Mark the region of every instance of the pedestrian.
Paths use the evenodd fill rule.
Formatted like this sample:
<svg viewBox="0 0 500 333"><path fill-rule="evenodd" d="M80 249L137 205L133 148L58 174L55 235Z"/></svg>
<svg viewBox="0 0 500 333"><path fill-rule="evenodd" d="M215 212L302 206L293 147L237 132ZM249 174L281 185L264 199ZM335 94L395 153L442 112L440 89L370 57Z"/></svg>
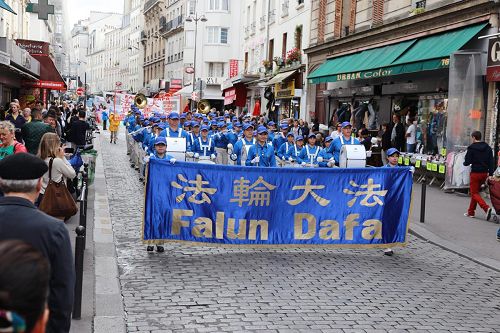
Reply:
<svg viewBox="0 0 500 333"><path fill-rule="evenodd" d="M475 210L478 203L485 212L487 221L489 221L492 215L492 209L486 203L480 194L481 185L484 184L488 177L494 174L494 164L493 152L490 146L481 140L482 139L482 135L480 131L473 131L471 135L472 144L468 147L463 165L471 167L470 176L470 196L471 194L470 204L468 210L464 215L465 217L475 218Z"/></svg>
<svg viewBox="0 0 500 333"><path fill-rule="evenodd" d="M23 117L25 118L26 122L27 123L31 122L32 117L31 114L31 109L29 108L24 108L22 112Z"/></svg>
<svg viewBox="0 0 500 333"><path fill-rule="evenodd" d="M9 113L4 120L9 121L15 126L15 136L17 141L22 142L21 127L26 123L26 119L21 115L20 108L19 104L16 102L11 102L10 104Z"/></svg>
<svg viewBox="0 0 500 333"><path fill-rule="evenodd" d="M413 118L409 118L407 122L408 126L408 128L405 135L406 139L406 152L411 153L415 153L416 145L416 132L417 128L416 126L416 122Z"/></svg>
<svg viewBox="0 0 500 333"><path fill-rule="evenodd" d="M105 106L103 108L102 112L101 117L103 124L103 130L107 130L107 123L109 118L108 113Z"/></svg>
<svg viewBox="0 0 500 333"><path fill-rule="evenodd" d="M0 199L0 240L10 240L15 239L27 242L43 254L50 264L50 273L48 307L50 312L47 327L47 333L62 333L69 332L71 323L71 311L73 304L75 277L73 259L69 235L63 222L44 213L37 209L34 203L42 186L42 176L47 172L48 168L45 162L39 158L27 153L22 153L9 156L0 161L0 190L6 195Z"/></svg>
<svg viewBox="0 0 500 333"><path fill-rule="evenodd" d="M384 123L382 126L381 145L382 151L381 149L382 161L383 164L387 164L388 162L387 154L387 150L391 148L392 146L391 142L391 138L392 128L390 123Z"/></svg>
<svg viewBox="0 0 500 333"><path fill-rule="evenodd" d="M0 283L2 295L0 298L0 332L16 332L39 333L46 332L46 326L49 315L49 311L46 304L49 286L49 263L43 255L29 244L25 242L17 240L5 240L0 242Z"/></svg>
<svg viewBox="0 0 500 333"><path fill-rule="evenodd" d="M399 151L402 151L403 146L405 143L405 133L404 126L401 122L401 118L399 114L394 114L393 117L393 125L391 133L391 145Z"/></svg>
<svg viewBox="0 0 500 333"><path fill-rule="evenodd" d="M487 181L489 187L490 199L496 215L500 214L500 167L497 167L497 168L493 174L493 176L489 177ZM500 227L497 232L497 240L500 241ZM496 218L498 219L498 215Z"/></svg>
<svg viewBox="0 0 500 333"><path fill-rule="evenodd" d="M9 121L0 121L0 160L6 157L6 156L23 152L27 152L26 147L21 143L16 140L15 135L15 128L13 124Z"/></svg>
<svg viewBox="0 0 500 333"><path fill-rule="evenodd" d="M22 128L22 136L25 143L26 148L29 153L36 155L38 152L38 150L42 136L46 133L54 133L54 129L49 125L43 122L42 121L42 115L40 110L33 109L32 114L32 121L26 124Z"/></svg>
<svg viewBox="0 0 500 333"><path fill-rule="evenodd" d="M120 121L119 117L116 113L112 113L109 115L109 119L110 125L109 123L110 139L110 143L112 143L116 144L117 139L117 135L119 127Z"/></svg>
<svg viewBox="0 0 500 333"><path fill-rule="evenodd" d="M77 147L81 147L85 146L86 142L86 132L90 129L90 125L85 121L86 116L86 112L83 110L78 110L78 119L73 120L71 124L71 135L72 141Z"/></svg>

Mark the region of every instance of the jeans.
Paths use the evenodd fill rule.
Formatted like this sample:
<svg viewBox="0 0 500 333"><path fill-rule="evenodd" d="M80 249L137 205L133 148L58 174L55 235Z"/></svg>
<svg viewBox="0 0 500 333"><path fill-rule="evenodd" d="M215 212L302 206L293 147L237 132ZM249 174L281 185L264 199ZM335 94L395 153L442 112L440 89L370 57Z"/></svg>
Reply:
<svg viewBox="0 0 500 333"><path fill-rule="evenodd" d="M103 130L107 130L107 120L103 120Z"/></svg>
<svg viewBox="0 0 500 333"><path fill-rule="evenodd" d="M477 204L486 212L489 208L489 207L481 196L479 192L480 192L481 185L485 182L488 176L487 172L483 173L471 172L470 175L470 192L471 196L470 203L468 210L468 214L471 216L475 216L475 211Z"/></svg>
<svg viewBox="0 0 500 333"><path fill-rule="evenodd" d="M406 152L411 153L415 153L416 146L416 142L415 144L408 144L407 142L406 147Z"/></svg>

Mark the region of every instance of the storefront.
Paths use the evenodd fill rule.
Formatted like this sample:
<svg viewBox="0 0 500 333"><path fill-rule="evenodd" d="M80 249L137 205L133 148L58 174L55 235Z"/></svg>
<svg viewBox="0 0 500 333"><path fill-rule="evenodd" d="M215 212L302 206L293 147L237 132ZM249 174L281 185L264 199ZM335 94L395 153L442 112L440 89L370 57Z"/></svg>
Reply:
<svg viewBox="0 0 500 333"><path fill-rule="evenodd" d="M305 104L303 93L303 72L304 67L301 64L301 66L279 73L266 82L264 85L273 89L274 96L274 112L276 115L276 119L280 120L290 118L299 119L306 119Z"/></svg>
<svg viewBox="0 0 500 333"><path fill-rule="evenodd" d="M20 91L22 87L22 83L27 80L32 81L38 80L40 75L40 63L27 52L19 47L11 40L4 37L0 37L0 105L4 106L12 101L12 99L20 99Z"/></svg>
<svg viewBox="0 0 500 333"><path fill-rule="evenodd" d="M327 86L321 91L316 91L324 96L324 118L331 125L338 121L352 121L355 128L365 127L376 132L384 124L390 122L393 114L400 115L403 123L408 126L408 120L413 120L417 126L417 153L429 160L451 161L448 166L451 170L454 166L456 157L463 152L467 145L466 141L473 130L485 131L487 87L482 83L484 70L481 66L481 59L486 57L487 44L476 37L489 33L490 26L487 17L482 21L459 27L455 26L448 30L411 39L329 59L314 69L307 77L311 84Z"/></svg>
<svg viewBox="0 0 500 333"><path fill-rule="evenodd" d="M222 91L224 98L224 110L231 110L229 109L235 110L238 115L241 109L246 106L247 94L247 89L244 83L237 83L233 85L232 80L226 80L222 86L223 91Z"/></svg>

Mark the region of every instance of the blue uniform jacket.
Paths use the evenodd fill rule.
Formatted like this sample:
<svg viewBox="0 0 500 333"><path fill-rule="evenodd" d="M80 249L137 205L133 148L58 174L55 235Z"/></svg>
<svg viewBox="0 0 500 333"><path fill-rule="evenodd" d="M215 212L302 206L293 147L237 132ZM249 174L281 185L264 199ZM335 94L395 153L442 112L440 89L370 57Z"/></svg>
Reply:
<svg viewBox="0 0 500 333"><path fill-rule="evenodd" d="M282 133L277 133L272 143L275 150L277 151L282 144L286 142L287 142L287 138L282 135Z"/></svg>
<svg viewBox="0 0 500 333"><path fill-rule="evenodd" d="M328 167L327 163L333 156L334 155L326 150L328 149L323 149L319 152L318 157L323 157L323 162L320 162L318 163L320 167Z"/></svg>
<svg viewBox="0 0 500 333"><path fill-rule="evenodd" d="M280 159L285 160L290 156L289 153L290 148L294 146L294 144L287 141L280 146L278 150L277 155Z"/></svg>
<svg viewBox="0 0 500 333"><path fill-rule="evenodd" d="M288 157L290 157L295 160L298 160L300 153L303 148L299 148L296 144L291 146L288 152Z"/></svg>
<svg viewBox="0 0 500 333"><path fill-rule="evenodd" d="M358 140L356 138L352 138L352 137L348 140L347 140L342 136L340 136L333 140L328 150L329 153L332 153L336 163L337 164L339 163L339 159L341 148L344 144L349 145L360 144Z"/></svg>
<svg viewBox="0 0 500 333"><path fill-rule="evenodd" d="M258 166L267 167L276 167L276 162L273 145L271 143L267 143L263 146L257 143L250 147L247 159L246 160L246 166L255 166L251 161L258 155L260 159L258 165Z"/></svg>
<svg viewBox="0 0 500 333"><path fill-rule="evenodd" d="M244 142L246 146L250 146L254 145L256 141L253 137L251 141L246 140L246 138L240 138L242 139L238 140L234 146L233 153L237 155L237 159L236 163L237 165L241 165L241 160L243 145ZM246 163L246 159L244 162Z"/></svg>
<svg viewBox="0 0 500 333"><path fill-rule="evenodd" d="M197 153L201 156L208 156L208 157L212 154L216 155L215 148L215 144L213 139L207 136L207 140L203 140L200 136L195 142L193 152Z"/></svg>
<svg viewBox="0 0 500 333"><path fill-rule="evenodd" d="M318 164L317 159L321 150L321 148L317 146L310 147L312 146L309 145L305 145L302 149L297 160L298 163L302 163L304 162L310 164Z"/></svg>

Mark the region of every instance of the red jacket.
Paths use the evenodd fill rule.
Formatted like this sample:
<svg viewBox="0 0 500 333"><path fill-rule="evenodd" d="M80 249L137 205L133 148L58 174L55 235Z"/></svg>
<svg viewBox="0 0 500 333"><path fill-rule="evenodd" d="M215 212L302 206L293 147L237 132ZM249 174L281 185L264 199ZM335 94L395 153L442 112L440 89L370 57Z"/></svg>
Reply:
<svg viewBox="0 0 500 333"><path fill-rule="evenodd" d="M490 196L491 201L494 208L497 213L500 213L500 179L499 181L488 178L487 182L489 186Z"/></svg>

